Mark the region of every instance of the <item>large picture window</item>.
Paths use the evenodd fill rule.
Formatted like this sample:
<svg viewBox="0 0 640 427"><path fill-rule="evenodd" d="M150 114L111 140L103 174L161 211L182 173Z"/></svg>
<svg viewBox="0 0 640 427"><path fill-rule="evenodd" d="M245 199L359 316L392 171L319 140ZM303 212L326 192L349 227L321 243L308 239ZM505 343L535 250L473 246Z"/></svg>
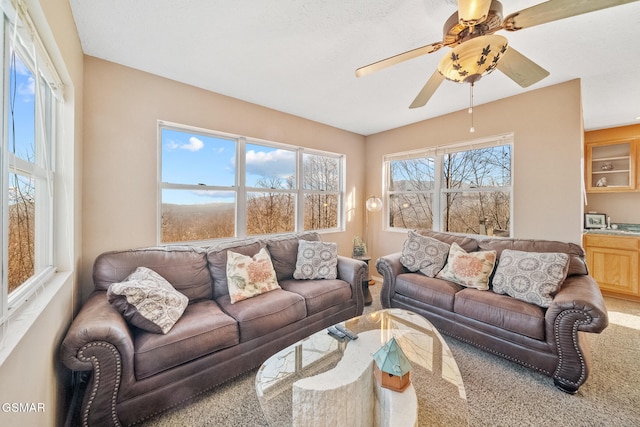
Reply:
<svg viewBox="0 0 640 427"><path fill-rule="evenodd" d="M232 135L223 134L160 122L161 165L160 191L161 197L159 243L191 242L238 237L267 235L307 230L336 230L342 228L343 182L344 155L324 152Z"/></svg>
<svg viewBox="0 0 640 427"><path fill-rule="evenodd" d="M389 228L412 229L420 228L467 234L509 236L511 228L512 187L511 183L512 165L512 136L505 136L497 139L416 152L387 155L385 159L387 212Z"/></svg>
<svg viewBox="0 0 640 427"><path fill-rule="evenodd" d="M61 84L44 51L39 48L40 44L32 38L35 33L31 21L24 11L7 10L11 7L7 2L1 5L2 16L0 36L4 47L2 61L3 84L1 91L3 95L2 114L1 178L2 244L0 251L2 255L2 296L0 303L2 320L7 318L11 311L27 300L39 286L45 283L55 271L53 264L53 245L54 161L53 157L61 97L58 92Z"/></svg>

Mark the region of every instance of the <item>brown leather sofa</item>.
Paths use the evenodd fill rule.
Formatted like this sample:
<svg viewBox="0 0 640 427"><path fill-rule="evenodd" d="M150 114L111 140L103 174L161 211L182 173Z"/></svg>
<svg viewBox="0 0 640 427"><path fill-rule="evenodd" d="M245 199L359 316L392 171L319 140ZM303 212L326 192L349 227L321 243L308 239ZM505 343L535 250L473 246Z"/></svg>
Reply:
<svg viewBox="0 0 640 427"><path fill-rule="evenodd" d="M362 283L368 273L365 262L338 256L338 279L294 280L293 275L297 257L298 239L320 240L318 233L301 233L263 240L243 240L205 249L193 247L172 247L150 248L104 253L95 260L93 274L95 290L81 308L62 343L61 356L63 363L72 371L87 371L85 382L77 381L78 404L71 408L71 423L77 425L128 425L145 419L214 387L246 371L258 366L272 354L313 333L336 323L362 314L364 306ZM110 284L122 281L140 265L154 270L190 299L189 304L180 319L166 335L148 332L129 325L107 300L106 292ZM268 248L281 288L231 305L226 280L226 258L228 249L253 257L262 247Z"/></svg>
<svg viewBox="0 0 640 427"><path fill-rule="evenodd" d="M454 234L421 230L417 233L451 244L455 241L468 252L483 250L496 250L498 258L504 249L533 252L558 252L570 255L567 275L549 307L545 308L504 295L493 292L491 287L485 291L464 287L446 280L428 277L419 272L409 272L400 261L401 252L379 258L375 266L384 279L381 291L381 306L407 309L423 315L441 332L492 353L552 377L556 386L567 393L574 394L589 376L589 348L584 341L584 332L599 333L608 325L607 311L599 287L588 273L583 249L575 244L538 240L488 238L480 240Z"/></svg>

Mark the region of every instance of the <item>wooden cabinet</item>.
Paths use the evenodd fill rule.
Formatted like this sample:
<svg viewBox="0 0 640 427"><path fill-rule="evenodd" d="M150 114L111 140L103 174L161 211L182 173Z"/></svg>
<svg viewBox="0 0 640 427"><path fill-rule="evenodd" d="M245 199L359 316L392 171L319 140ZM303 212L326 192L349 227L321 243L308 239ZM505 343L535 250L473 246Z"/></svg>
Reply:
<svg viewBox="0 0 640 427"><path fill-rule="evenodd" d="M640 248L640 237L629 236L586 234L583 237L583 243L586 253L586 259L590 274L597 282L603 294L633 300L640 301L639 278Z"/></svg>
<svg viewBox="0 0 640 427"><path fill-rule="evenodd" d="M586 190L591 193L604 192L617 192L634 191L638 190L637 177L637 143L635 138L617 140L586 143Z"/></svg>

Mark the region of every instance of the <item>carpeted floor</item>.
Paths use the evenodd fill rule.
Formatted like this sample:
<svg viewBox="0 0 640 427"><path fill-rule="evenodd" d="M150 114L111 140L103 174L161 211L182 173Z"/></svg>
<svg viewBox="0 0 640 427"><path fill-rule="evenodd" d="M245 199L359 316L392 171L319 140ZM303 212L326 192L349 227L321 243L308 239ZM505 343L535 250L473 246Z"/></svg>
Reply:
<svg viewBox="0 0 640 427"><path fill-rule="evenodd" d="M457 362L464 381L472 426L640 426L640 304L607 297L610 325L602 334L590 336L592 356L592 371L588 380L573 397L555 389L551 379L445 336ZM144 427L207 426L266 426L254 389L255 369L179 408L173 409L144 423ZM379 295L380 285L370 286L375 303L365 309L365 313L380 309Z"/></svg>

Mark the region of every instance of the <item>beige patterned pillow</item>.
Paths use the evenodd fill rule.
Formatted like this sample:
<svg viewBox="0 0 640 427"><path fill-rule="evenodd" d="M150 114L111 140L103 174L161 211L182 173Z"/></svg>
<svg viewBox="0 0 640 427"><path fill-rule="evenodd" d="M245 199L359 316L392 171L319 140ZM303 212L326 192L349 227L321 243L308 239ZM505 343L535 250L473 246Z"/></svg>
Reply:
<svg viewBox="0 0 640 427"><path fill-rule="evenodd" d="M492 283L494 292L501 294L506 294L514 298L543 307L549 307L553 299L552 294L558 291L566 277L569 265L569 256L564 253L541 253L520 251L505 249L502 253Z"/></svg>
<svg viewBox="0 0 640 427"><path fill-rule="evenodd" d="M150 332L166 334L181 317L188 304L188 298L173 287L167 280L151 269L144 267L139 267L122 282L112 283L107 290L107 299L123 316L130 324Z"/></svg>
<svg viewBox="0 0 640 427"><path fill-rule="evenodd" d="M266 249L262 248L257 254L252 257L244 255L231 251L227 251L227 265L226 265L228 289L232 304L273 290L280 289L271 259Z"/></svg>
<svg viewBox="0 0 640 427"><path fill-rule="evenodd" d="M300 240L299 242L296 266L293 276L296 279L337 279L337 243L317 241L312 241Z"/></svg>
<svg viewBox="0 0 640 427"><path fill-rule="evenodd" d="M400 261L408 270L414 272L419 271L429 277L435 277L438 272L445 266L450 249L450 245L433 238L421 235L412 230L408 232L408 237L404 244Z"/></svg>
<svg viewBox="0 0 640 427"><path fill-rule="evenodd" d="M467 252L454 242L451 246L446 265L437 275L436 277L454 282L466 287L475 288L481 290L489 290L489 280L494 268L496 259L496 250L488 251Z"/></svg>

